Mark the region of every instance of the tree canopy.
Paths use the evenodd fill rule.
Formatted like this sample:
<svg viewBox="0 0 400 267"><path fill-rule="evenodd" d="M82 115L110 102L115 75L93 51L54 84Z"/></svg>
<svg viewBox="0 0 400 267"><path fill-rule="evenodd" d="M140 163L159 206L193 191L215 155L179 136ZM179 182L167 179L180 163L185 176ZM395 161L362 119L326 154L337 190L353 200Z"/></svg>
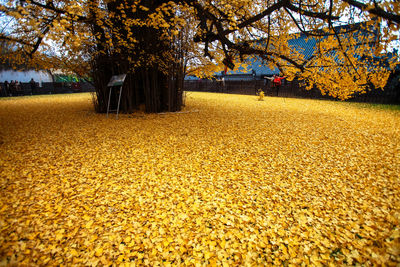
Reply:
<svg viewBox="0 0 400 267"><path fill-rule="evenodd" d="M223 59L244 63L250 57L260 58L265 65L278 67L289 79L299 78L310 88L316 85L323 92L345 100L356 93L367 91L370 85L381 89L398 60L397 55L389 59L384 56L393 44L399 41L400 3L395 0L379 1L331 0L327 1L317 0L233 0L229 1L179 0L170 1L152 0L119 1L83 0L15 0L0 5L3 23L0 39L8 44L2 46L1 59L17 64L27 61L33 66L48 68L65 68L81 75L94 75L96 69L103 65L117 66L112 71L138 73L140 69L155 68L163 74L185 72L200 76L209 75L224 68ZM317 41L312 56L306 58L299 49L289 45L288 40L301 33ZM167 83L182 78L182 75L166 75Z"/></svg>

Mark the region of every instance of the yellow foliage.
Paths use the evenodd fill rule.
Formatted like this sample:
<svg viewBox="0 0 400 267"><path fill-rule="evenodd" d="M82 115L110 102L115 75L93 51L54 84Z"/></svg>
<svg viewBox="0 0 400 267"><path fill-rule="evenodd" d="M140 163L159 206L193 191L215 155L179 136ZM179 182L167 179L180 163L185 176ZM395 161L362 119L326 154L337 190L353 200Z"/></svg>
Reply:
<svg viewBox="0 0 400 267"><path fill-rule="evenodd" d="M377 88L383 88L389 75L389 69L394 69L399 62L397 56L390 61L387 69L367 60L387 52L398 39L399 23L384 23L384 19L368 12L375 7L382 12L388 12L395 17L399 12L400 4L397 0L384 1L366 6L357 16L357 20L362 21L360 28L368 31L368 34L339 33L335 34L325 19L317 19L315 12L324 16L330 14L339 18L333 25L351 24L349 17L354 11L349 1L332 0L329 4L320 0L304 5L284 1L282 7L275 11L276 1L243 0L227 1L223 0L211 1L159 1L154 5L140 1L106 1L107 5L98 1L88 1L72 0L45 5L35 1L18 1L12 0L0 4L0 11L4 13L5 20L12 19L14 23L6 23L4 31L13 49L0 53L0 61L6 61L15 67L23 66L46 69L66 69L87 77L91 73L89 61L97 57L120 53L129 60L130 70L147 65L158 65L162 71L168 71L175 60L180 60L187 75L195 75L201 78L209 77L224 69L222 62L225 57L230 57L237 68L246 66L242 61L248 52L244 53L236 51L238 46L259 49L258 58L263 58L264 64L273 69L278 66L289 81L296 77L307 82L310 88L315 86L325 93L343 100L366 90L365 85L371 83ZM317 42L312 57L305 58L300 48L289 45L289 40L300 31L314 33L324 33L329 35L321 38L311 36L308 41ZM159 36L158 41L171 45L171 50L160 54L141 51L133 53L144 42L137 33L143 30ZM194 37L206 37L213 37L208 43L207 57L205 51L205 42L194 42ZM268 10L275 10L270 15L262 16ZM29 52L39 48L31 58ZM372 32L379 32L380 36L373 36ZM312 23L303 23L312 17ZM92 51L96 47L101 51Z"/></svg>
<svg viewBox="0 0 400 267"><path fill-rule="evenodd" d="M56 265L210 265L214 266L309 265L398 265L400 242L400 112L338 102L264 97L262 102L251 96L202 93L191 93L187 100L185 113L120 115L119 121L94 113L89 94L11 98L0 100L0 260L2 264L27 266Z"/></svg>

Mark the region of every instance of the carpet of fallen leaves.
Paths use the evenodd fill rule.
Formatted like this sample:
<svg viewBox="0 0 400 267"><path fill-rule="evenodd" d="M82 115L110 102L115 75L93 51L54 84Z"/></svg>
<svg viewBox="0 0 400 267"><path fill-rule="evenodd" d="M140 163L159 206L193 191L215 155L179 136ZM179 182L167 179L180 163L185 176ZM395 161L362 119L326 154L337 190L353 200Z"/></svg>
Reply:
<svg viewBox="0 0 400 267"><path fill-rule="evenodd" d="M33 265L196 265L226 266L249 265L396 265L400 263L400 111L364 107L359 105L325 101L273 98L257 101L257 97L203 93L189 93L184 113L121 115L119 119L94 113L90 94L14 98L0 100L0 264Z"/></svg>

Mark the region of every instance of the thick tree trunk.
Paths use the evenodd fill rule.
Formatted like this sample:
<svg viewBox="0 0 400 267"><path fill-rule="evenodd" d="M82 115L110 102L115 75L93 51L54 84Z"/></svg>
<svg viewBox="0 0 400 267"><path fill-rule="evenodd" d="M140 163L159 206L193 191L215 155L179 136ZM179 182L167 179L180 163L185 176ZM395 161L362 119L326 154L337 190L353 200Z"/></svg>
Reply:
<svg viewBox="0 0 400 267"><path fill-rule="evenodd" d="M182 104L183 80L183 69L179 60L179 54L172 43L161 37L161 31L153 28L140 27L132 27L131 31L138 42L133 48L128 49L122 46L118 48L119 40L114 40L114 49L106 53L101 53L94 61L94 71L93 75L96 88L97 101L96 110L99 112L106 112L108 100L109 90L106 86L112 75L127 74L123 87L120 110L122 112L130 113L141 108L144 104L146 112L153 113L168 111L180 111ZM121 21L116 18L113 22L115 31L121 36L128 36L126 28ZM131 10L125 10L127 16L144 20L147 15L144 11L137 11L133 13ZM99 41L98 49L103 49L104 41L101 37L104 35L101 28L94 29L95 36L99 36L98 43ZM154 0L144 2L150 10L153 10L166 1L158 1ZM109 2L107 6L109 10L118 13L120 6L119 2ZM117 95L112 95L112 109L115 109L117 104ZM133 63L139 63L140 67L130 65ZM154 61L149 61L153 58L159 59ZM118 90L112 90L116 93Z"/></svg>
<svg viewBox="0 0 400 267"><path fill-rule="evenodd" d="M123 86L121 99L120 112L130 113L140 109L143 104L146 112L150 113L165 112L165 111L172 112L181 110L182 105L183 79L183 73L178 69L172 69L169 74L165 74L156 67L148 68L144 67L136 70L132 73L121 71L113 71L113 66L108 64L102 64L96 68L96 73L94 73L94 80L96 88L96 94L97 98L96 111L102 113L106 112L107 108L109 94L109 90L106 86L112 75L128 73ZM111 99L111 109L116 109L118 96L118 90L114 90Z"/></svg>

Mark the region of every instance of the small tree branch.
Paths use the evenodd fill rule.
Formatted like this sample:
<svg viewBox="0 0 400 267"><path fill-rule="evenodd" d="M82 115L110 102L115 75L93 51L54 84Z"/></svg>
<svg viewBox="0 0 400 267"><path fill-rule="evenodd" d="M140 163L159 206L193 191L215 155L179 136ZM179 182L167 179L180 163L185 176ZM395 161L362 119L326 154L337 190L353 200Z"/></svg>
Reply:
<svg viewBox="0 0 400 267"><path fill-rule="evenodd" d="M306 15L306 16L310 17L317 18L328 21L331 20L336 20L340 18L336 16L333 16L330 14L326 12L314 12L302 9L290 3L289 3L285 6L289 9L300 14Z"/></svg>
<svg viewBox="0 0 400 267"><path fill-rule="evenodd" d="M190 6L196 9L200 15L205 17L202 19L207 19L212 21L220 26L218 30L218 35L212 33L208 34L206 38L211 42L219 39L218 36L224 36L228 35L236 31L236 29L230 30L224 30L221 24L219 19L213 14L204 8L199 2L186 0L185 2ZM273 13L275 11L283 7L289 3L289 0L282 0L271 6L262 12L256 15L237 25L237 28L240 29L250 25ZM204 37L201 41L205 41Z"/></svg>
<svg viewBox="0 0 400 267"><path fill-rule="evenodd" d="M18 39L7 36L2 33L0 35L0 40L3 40L12 42L17 43L28 46L34 47L34 44L33 44L21 39Z"/></svg>
<svg viewBox="0 0 400 267"><path fill-rule="evenodd" d="M43 40L43 37L47 34L50 29L50 26L47 26L42 33L42 36L39 36L35 44L34 44L32 49L28 55L32 58L34 53L36 52L40 45Z"/></svg>
<svg viewBox="0 0 400 267"><path fill-rule="evenodd" d="M56 8L53 3L54 2L48 2L45 4L32 0L29 2L34 5L42 8L46 10L52 11L58 14L65 14L72 17L75 17L79 18L76 20L79 22L88 22L90 21L87 17L79 15L73 14L73 15L62 9Z"/></svg>
<svg viewBox="0 0 400 267"><path fill-rule="evenodd" d="M388 12L383 9L376 3L375 4L373 8L368 8L368 5L365 4L355 0L342 0L352 6L356 7L362 11L367 11L367 12L387 20L395 23L400 24L400 15L394 13Z"/></svg>

